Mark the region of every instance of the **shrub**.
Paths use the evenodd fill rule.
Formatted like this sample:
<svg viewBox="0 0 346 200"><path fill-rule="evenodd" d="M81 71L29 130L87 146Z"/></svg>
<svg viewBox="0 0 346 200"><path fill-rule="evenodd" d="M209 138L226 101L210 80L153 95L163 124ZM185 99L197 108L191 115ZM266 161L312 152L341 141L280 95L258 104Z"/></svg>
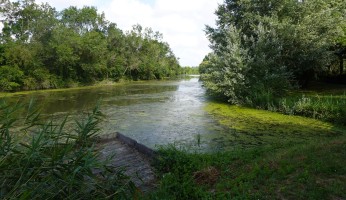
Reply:
<svg viewBox="0 0 346 200"><path fill-rule="evenodd" d="M255 102L254 100L250 106L255 107L272 111L279 112L290 115L297 115L321 120L334 123L345 125L346 123L346 95L336 96L321 96L317 95L313 96L307 96L303 95L300 97L290 97L275 99L277 98L269 95L258 95Z"/></svg>
<svg viewBox="0 0 346 200"><path fill-rule="evenodd" d="M0 90L5 91L14 91L20 88L21 84L21 78L23 77L23 73L20 69L16 67L6 66L0 66Z"/></svg>

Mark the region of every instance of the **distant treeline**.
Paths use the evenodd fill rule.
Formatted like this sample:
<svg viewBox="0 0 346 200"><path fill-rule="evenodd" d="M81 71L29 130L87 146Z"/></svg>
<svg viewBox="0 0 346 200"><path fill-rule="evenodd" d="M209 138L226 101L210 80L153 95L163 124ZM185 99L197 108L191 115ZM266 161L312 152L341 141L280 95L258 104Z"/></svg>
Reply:
<svg viewBox="0 0 346 200"><path fill-rule="evenodd" d="M199 73L199 67L193 67L185 66L187 67L182 67L181 69L181 73L187 75L198 75Z"/></svg>
<svg viewBox="0 0 346 200"><path fill-rule="evenodd" d="M59 12L48 4L36 4L34 0L24 0L16 2L5 1L1 4L0 11L4 26L0 36L0 91L8 91L42 89L50 88L67 87L80 84L91 84L97 81L108 80L117 81L121 79L138 80L160 79L175 76L182 73L178 60L167 43L162 40L162 34L155 32L150 28L144 28L140 25L134 25L132 30L124 32L118 28L116 24L106 20L104 14L100 14L95 7L85 7L81 9L70 7Z"/></svg>

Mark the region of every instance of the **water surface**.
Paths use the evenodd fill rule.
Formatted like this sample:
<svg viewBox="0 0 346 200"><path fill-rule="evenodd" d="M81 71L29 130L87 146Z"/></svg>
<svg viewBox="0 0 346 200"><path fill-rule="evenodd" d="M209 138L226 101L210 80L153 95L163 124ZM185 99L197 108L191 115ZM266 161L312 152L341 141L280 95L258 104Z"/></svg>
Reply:
<svg viewBox="0 0 346 200"><path fill-rule="evenodd" d="M205 91L202 87L198 77L191 77L193 78L177 81L153 81L133 83L122 85L105 86L82 89L51 92L39 91L23 95L15 95L9 98L12 101L19 99L26 101L32 98L36 99L37 104L41 106L43 114L50 115L78 114L90 110L96 105L97 101L101 101L101 110L107 117L105 122L102 127L102 134L106 134L116 132L120 132L138 141L151 147L170 143L195 144L197 135L201 135L212 134L218 131L213 126L214 122L203 109L206 103Z"/></svg>
<svg viewBox="0 0 346 200"><path fill-rule="evenodd" d="M338 128L331 124L311 119L301 117L284 115L276 113L212 102L207 99L204 89L197 76L189 79L174 81L157 81L137 82L126 84L84 88L70 90L46 91L31 92L26 94L16 94L7 98L8 102L21 100L28 101L33 98L42 109L42 113L46 116L52 116L58 118L68 114L75 117L87 111L91 111L100 100L101 104L101 111L107 116L102 125L102 134L108 134L116 132L120 132L146 145L154 148L158 145L164 145L173 143L190 147L195 147L202 151L209 151L255 147L259 145L305 142L312 139L322 140L326 137L345 133L344 127ZM202 145L197 146L199 137Z"/></svg>

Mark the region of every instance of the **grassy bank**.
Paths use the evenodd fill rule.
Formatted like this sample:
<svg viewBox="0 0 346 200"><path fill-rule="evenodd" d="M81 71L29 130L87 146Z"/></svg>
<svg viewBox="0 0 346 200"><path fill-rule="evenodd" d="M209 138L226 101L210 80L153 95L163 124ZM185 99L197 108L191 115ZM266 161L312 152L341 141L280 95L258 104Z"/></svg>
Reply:
<svg viewBox="0 0 346 200"><path fill-rule="evenodd" d="M265 147L259 147L255 149L250 149L238 151L231 151L212 154L193 154L178 150L172 147L161 149L162 156L157 165L161 180L158 190L149 195L148 199L342 199L346 198L346 189L345 185L346 179L346 137L344 135L323 141L316 141L294 146L290 145Z"/></svg>
<svg viewBox="0 0 346 200"><path fill-rule="evenodd" d="M34 90L25 91L11 92L0 92L0 98L5 97L9 97L19 95L25 95L40 92L57 92L61 91L78 90L88 90L88 89L100 87L110 85L115 86L127 84L133 81L128 81L124 80L119 82L107 81L98 82L92 85L82 86L83 85L71 87L65 88L50 89Z"/></svg>
<svg viewBox="0 0 346 200"><path fill-rule="evenodd" d="M160 150L161 156L155 164L160 178L160 184L157 190L147 196L147 199L342 199L346 198L346 145L346 127L340 126L309 118L285 115L268 111L258 110L216 103L211 103L205 108L217 122L227 130L219 139L224 145L232 147L215 153L192 153L183 149L178 149L174 146L164 147Z"/></svg>
<svg viewBox="0 0 346 200"><path fill-rule="evenodd" d="M129 84L139 84L143 83L144 84L149 83L163 81L161 80L135 80L137 81L125 79L122 79L117 82L112 81L108 80L97 82L91 85L78 85L70 87L62 88L51 89L31 90L24 91L10 92L1 92L0 90L0 98L6 97L10 97L18 95L26 95L34 93L47 92L47 93L52 92L61 92L75 90L85 90L92 89L100 87L109 86L121 86ZM182 78L187 79L191 79L191 77L187 76L183 76L178 79L179 80ZM163 80L175 80L177 79L171 78L167 78Z"/></svg>
<svg viewBox="0 0 346 200"><path fill-rule="evenodd" d="M309 89L302 90L292 91L286 96L282 98L276 98L269 94L264 93L260 95L257 95L255 99L249 106L262 109L283 113L289 115L297 115L321 120L334 123L346 125L346 85L331 84L323 83L313 83Z"/></svg>

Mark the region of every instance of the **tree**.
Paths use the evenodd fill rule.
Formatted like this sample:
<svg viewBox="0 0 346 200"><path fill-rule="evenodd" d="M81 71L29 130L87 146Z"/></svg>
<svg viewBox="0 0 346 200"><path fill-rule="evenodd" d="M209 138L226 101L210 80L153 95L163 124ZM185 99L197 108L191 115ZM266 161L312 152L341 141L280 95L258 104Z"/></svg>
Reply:
<svg viewBox="0 0 346 200"><path fill-rule="evenodd" d="M259 24L255 33L257 38L242 37L241 32L235 27L229 27L228 33L225 38L226 46L221 49L216 51L218 54L214 53L210 54L205 59L200 66L203 80L208 92L213 95L218 97L225 98L230 102L236 104L252 104L260 98L271 96L279 96L290 88L289 78L291 77L284 67L280 65L281 47L275 31L266 29ZM251 51L242 45L242 41L252 44Z"/></svg>
<svg viewBox="0 0 346 200"><path fill-rule="evenodd" d="M167 43L162 41L162 35L158 32L154 32L149 28L143 29L143 27L139 25L135 25L132 30L126 33L126 42L125 57L127 61L126 66L125 73L134 79L142 79L146 80L153 79L160 79L164 77L171 76L175 76L178 72L180 68L178 60L175 56Z"/></svg>
<svg viewBox="0 0 346 200"><path fill-rule="evenodd" d="M206 31L208 37L211 42L211 46L215 54L220 54L227 45L226 37L228 28L232 25L239 30L242 36L241 45L248 50L250 55L255 56L252 48L258 37L257 28L259 25L270 31L274 30L280 44L280 63L294 76L293 78L302 86L306 86L310 79L314 76L327 70L327 66L331 63L334 58L330 47L336 44L337 39L343 34L339 27L345 19L344 10L345 5L339 0L331 0L323 1L317 0L307 1L285 0L280 1L274 0L267 1L261 0L257 1L237 0L226 0L224 4L220 5L216 13L218 19L216 28L207 26ZM244 38L253 38L253 40L245 40Z"/></svg>
<svg viewBox="0 0 346 200"><path fill-rule="evenodd" d="M45 38L50 31L51 31L57 20L56 17L57 13L54 8L53 8L47 4L42 4L40 5L36 4L34 0L22 0L24 1L13 2L7 1L4 5L2 11L5 18L4 21L4 31L2 36L8 40L17 40L28 43L32 40L41 40Z"/></svg>
<svg viewBox="0 0 346 200"><path fill-rule="evenodd" d="M65 9L60 13L61 17L61 22L67 27L72 29L79 34L82 35L91 31L104 32L107 30L108 23L109 22L105 20L105 16L104 13L100 14L98 14L97 9L94 7L85 6L81 9L72 6L66 9Z"/></svg>
<svg viewBox="0 0 346 200"><path fill-rule="evenodd" d="M346 21L343 26L343 29L344 35L339 38L338 42L333 48L335 51L335 55L338 57L339 61L339 75L343 75L344 71L344 59L346 59Z"/></svg>
<svg viewBox="0 0 346 200"><path fill-rule="evenodd" d="M83 35L81 39L80 62L80 68L78 68L78 74L82 77L80 77L83 82L92 82L103 79L107 73L107 68L105 56L107 53L107 46L106 41L103 34L94 30Z"/></svg>
<svg viewBox="0 0 346 200"><path fill-rule="evenodd" d="M289 89L297 85L305 87L312 78L327 71L327 67L335 59L334 52L330 47L335 45L344 35L342 29L345 18L345 6L341 0L328 0L324 1L318 0L305 1L287 0L265 0L252 1L244 0L225 0L224 4L220 5L216 12L217 18L217 28L206 26L206 32L211 44L213 52L204 59L200 66L200 70L204 84L210 94L225 98L232 103L258 105L262 102L266 102L270 99L281 96Z"/></svg>
<svg viewBox="0 0 346 200"><path fill-rule="evenodd" d="M48 52L47 50L48 55L46 61L45 60L46 65L51 72L59 76L65 80L77 80L78 74L77 69L80 61L81 39L79 35L71 29L67 28L63 26L57 26L52 32L51 38L48 45Z"/></svg>
<svg viewBox="0 0 346 200"><path fill-rule="evenodd" d="M119 29L115 23L111 23L108 27L107 34L106 34L108 54L107 55L107 69L106 79L110 78L115 80L119 80L120 79L124 76L125 70L126 59L125 58L126 42L124 33Z"/></svg>
<svg viewBox="0 0 346 200"><path fill-rule="evenodd" d="M1 77L3 90L32 89L52 88L68 86L75 83L88 84L105 79L119 80L124 77L135 80L142 79L160 79L167 76L173 76L180 72L178 60L170 49L168 44L162 41L162 35L149 28L144 29L139 25L135 25L131 31L124 34L115 24L106 20L104 13L99 13L95 7L86 6L80 9L76 7L70 7L59 12L47 4L36 4L34 0L25 0L13 1L5 0L0 3L1 19L4 24L0 37L0 66L3 73L12 78ZM12 76L17 71L19 76Z"/></svg>
<svg viewBox="0 0 346 200"><path fill-rule="evenodd" d="M208 93L216 97L225 98L233 103L239 103L245 101L241 97L246 89L246 85L245 74L247 74L248 67L245 63L247 51L241 47L241 41L240 32L234 27L230 27L227 36L226 34L225 42L227 42L227 46L223 47L223 51L218 51L217 50L218 54L214 53L209 54L205 59L201 66L202 78L204 85L207 89Z"/></svg>

